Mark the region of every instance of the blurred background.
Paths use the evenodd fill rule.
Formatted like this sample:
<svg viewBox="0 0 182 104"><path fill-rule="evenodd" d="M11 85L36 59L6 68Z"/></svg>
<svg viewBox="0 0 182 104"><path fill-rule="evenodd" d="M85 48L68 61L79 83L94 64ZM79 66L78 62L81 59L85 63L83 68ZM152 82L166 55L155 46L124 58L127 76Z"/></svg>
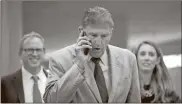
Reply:
<svg viewBox="0 0 182 104"><path fill-rule="evenodd" d="M100 6L104 7L110 11L114 20L115 24L113 36L110 43L119 47L124 48L132 49L140 42L144 40L149 40L153 41L159 45L163 52L164 56L164 60L168 68L174 84L177 93L181 96L181 1L154 1L150 0L144 1L137 0L135 1L130 0L128 1L124 0L119 1L109 0L105 1L87 0L86 1L80 0L73 1L68 0L54 1L30 1L26 0L22 1L18 0L5 0L1 2L1 17L0 15L1 21L0 52L0 70L1 75L5 75L14 72L20 68L19 55L18 57L19 41L20 37L23 35L33 31L40 33L45 39L45 44L48 56L52 52L69 45L75 43L78 36L78 27L80 26L83 15L85 9L96 6Z"/></svg>

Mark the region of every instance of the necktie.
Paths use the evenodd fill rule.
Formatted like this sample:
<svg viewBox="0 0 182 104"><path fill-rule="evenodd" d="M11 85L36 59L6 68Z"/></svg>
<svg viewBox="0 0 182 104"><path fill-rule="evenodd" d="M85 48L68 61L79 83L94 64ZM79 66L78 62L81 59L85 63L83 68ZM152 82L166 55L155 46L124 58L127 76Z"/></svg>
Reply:
<svg viewBox="0 0 182 104"><path fill-rule="evenodd" d="M95 64L94 77L98 88L99 90L100 95L103 103L107 103L108 101L108 94L105 82L105 78L104 77L103 72L99 64L100 60L100 58L93 58L91 59Z"/></svg>
<svg viewBox="0 0 182 104"><path fill-rule="evenodd" d="M33 92L33 103L42 103L42 100L40 92L38 86L38 81L39 77L37 76L32 76L33 81L34 79Z"/></svg>

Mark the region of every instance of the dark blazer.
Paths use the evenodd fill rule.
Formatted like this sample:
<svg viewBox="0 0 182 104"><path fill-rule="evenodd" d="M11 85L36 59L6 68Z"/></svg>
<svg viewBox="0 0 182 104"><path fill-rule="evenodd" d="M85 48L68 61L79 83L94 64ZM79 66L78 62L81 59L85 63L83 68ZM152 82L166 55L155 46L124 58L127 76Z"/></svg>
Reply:
<svg viewBox="0 0 182 104"><path fill-rule="evenodd" d="M25 103L24 94L23 86L22 77L22 71L20 68L19 70L12 74L5 76L1 78L1 103ZM47 72L44 70L45 75L47 76Z"/></svg>

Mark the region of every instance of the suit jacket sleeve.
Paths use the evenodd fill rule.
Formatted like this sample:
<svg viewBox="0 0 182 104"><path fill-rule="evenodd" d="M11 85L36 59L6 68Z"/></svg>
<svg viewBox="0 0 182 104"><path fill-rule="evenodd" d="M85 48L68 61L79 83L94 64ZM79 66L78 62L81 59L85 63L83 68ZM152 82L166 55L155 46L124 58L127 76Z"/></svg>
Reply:
<svg viewBox="0 0 182 104"><path fill-rule="evenodd" d="M70 64L71 59L68 59L64 57L59 57L58 56L59 60L56 60L56 58L50 58L50 70L51 74L49 74L48 81L45 92L44 97L44 101L47 103L67 103L71 102L79 86L84 80L84 76L83 78L82 74L84 71L80 69L79 68L76 64L70 65L66 65L72 67L68 69L64 69L63 66L63 64ZM66 57L68 57L67 54Z"/></svg>
<svg viewBox="0 0 182 104"><path fill-rule="evenodd" d="M5 90L6 92L4 81L5 80L1 79L1 103L7 103L6 93Z"/></svg>
<svg viewBox="0 0 182 104"><path fill-rule="evenodd" d="M130 90L128 95L127 100L126 102L129 103L140 103L141 101L140 89L139 80L138 72L138 68L135 55L133 54L131 54L130 57L130 63L131 65L129 66L132 66L132 74L131 78L132 76L132 81Z"/></svg>

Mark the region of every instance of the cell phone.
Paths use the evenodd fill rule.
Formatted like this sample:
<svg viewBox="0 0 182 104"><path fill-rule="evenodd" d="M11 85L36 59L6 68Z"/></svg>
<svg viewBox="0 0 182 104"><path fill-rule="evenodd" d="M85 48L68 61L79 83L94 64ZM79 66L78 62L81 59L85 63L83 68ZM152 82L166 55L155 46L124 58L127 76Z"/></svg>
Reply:
<svg viewBox="0 0 182 104"><path fill-rule="evenodd" d="M85 48L84 50L84 54L87 55L88 55L89 49L90 48ZM83 31L83 35L81 36L88 36L85 34L87 33Z"/></svg>

